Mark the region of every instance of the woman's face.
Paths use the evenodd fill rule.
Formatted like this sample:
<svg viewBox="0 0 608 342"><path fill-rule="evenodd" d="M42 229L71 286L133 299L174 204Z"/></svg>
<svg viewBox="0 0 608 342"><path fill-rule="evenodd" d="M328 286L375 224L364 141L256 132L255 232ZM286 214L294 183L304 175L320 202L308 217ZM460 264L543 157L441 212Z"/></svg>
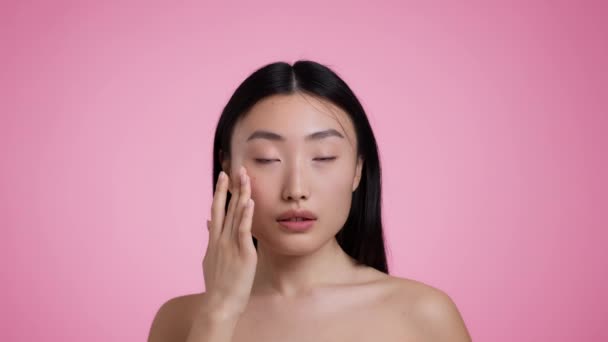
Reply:
<svg viewBox="0 0 608 342"><path fill-rule="evenodd" d="M265 246L279 253L289 255L299 255L314 251L336 235L346 221L350 209L352 192L356 189L359 183L363 161L356 156L356 137L353 124L346 113L328 101L300 93L288 95L276 95L260 100L236 125L231 139L232 154L223 166L233 180L231 187L238 183L235 176L242 164L250 177L251 197L256 202L251 233ZM289 209L308 210L314 213L317 218L312 228L304 232L290 232L281 227L277 221L278 216ZM315 135L310 138L311 133L326 132Z"/></svg>

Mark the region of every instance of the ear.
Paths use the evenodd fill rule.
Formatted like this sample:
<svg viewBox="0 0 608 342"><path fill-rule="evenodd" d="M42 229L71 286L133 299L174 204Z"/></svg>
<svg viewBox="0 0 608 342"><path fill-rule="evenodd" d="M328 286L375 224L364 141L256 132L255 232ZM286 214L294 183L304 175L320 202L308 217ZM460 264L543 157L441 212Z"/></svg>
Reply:
<svg viewBox="0 0 608 342"><path fill-rule="evenodd" d="M355 178L354 176L352 189L353 193L358 187L361 179L362 169L364 163L364 159L360 156L359 155L357 162L355 173Z"/></svg>

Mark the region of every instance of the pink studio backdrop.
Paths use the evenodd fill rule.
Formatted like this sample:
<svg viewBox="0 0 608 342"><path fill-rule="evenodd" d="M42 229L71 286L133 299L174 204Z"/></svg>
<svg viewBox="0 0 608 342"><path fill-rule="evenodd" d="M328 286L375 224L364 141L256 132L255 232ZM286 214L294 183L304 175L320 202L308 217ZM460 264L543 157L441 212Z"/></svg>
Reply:
<svg viewBox="0 0 608 342"><path fill-rule="evenodd" d="M201 264L206 245L205 223L211 202L212 131L221 111L235 87L256 68L273 61L317 60L333 68L351 85L367 110L378 140L383 168L384 219L392 274L419 280L446 291L458 306L475 341L607 341L608 300L607 211L607 9L601 2L444 3L391 1L330 3L326 1L249 3L176 1L154 2L77 2L13 1L0 5L1 70L0 169L1 284L0 341L144 341L157 308L170 297L203 291Z"/></svg>

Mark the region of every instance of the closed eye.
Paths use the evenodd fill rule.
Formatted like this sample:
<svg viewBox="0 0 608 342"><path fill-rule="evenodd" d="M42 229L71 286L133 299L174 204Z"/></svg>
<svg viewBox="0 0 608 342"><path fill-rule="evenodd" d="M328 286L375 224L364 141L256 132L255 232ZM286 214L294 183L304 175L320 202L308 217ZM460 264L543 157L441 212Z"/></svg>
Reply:
<svg viewBox="0 0 608 342"><path fill-rule="evenodd" d="M258 158L254 160L258 163L265 164L271 163L273 161L278 161L278 159L266 159Z"/></svg>
<svg viewBox="0 0 608 342"><path fill-rule="evenodd" d="M322 157L320 158L315 158L315 160L324 161L329 161L334 160L338 157Z"/></svg>
<svg viewBox="0 0 608 342"><path fill-rule="evenodd" d="M257 158L254 160L258 163L264 164L268 164L274 161L281 161L277 159L269 159ZM333 156L335 157L325 157L315 158L314 160L326 162L324 161L331 161L337 159L337 157Z"/></svg>

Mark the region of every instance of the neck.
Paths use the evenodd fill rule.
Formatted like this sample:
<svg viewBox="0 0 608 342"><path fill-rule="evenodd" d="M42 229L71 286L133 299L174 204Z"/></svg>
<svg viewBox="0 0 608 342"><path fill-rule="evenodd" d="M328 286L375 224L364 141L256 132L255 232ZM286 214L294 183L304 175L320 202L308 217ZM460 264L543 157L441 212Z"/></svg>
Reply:
<svg viewBox="0 0 608 342"><path fill-rule="evenodd" d="M277 253L266 246L259 240L257 245L258 255L258 260L254 282L251 295L275 295L292 298L309 294L316 289L325 286L344 283L354 279L357 262L342 250L334 237L320 248L309 254L303 255L286 255Z"/></svg>

